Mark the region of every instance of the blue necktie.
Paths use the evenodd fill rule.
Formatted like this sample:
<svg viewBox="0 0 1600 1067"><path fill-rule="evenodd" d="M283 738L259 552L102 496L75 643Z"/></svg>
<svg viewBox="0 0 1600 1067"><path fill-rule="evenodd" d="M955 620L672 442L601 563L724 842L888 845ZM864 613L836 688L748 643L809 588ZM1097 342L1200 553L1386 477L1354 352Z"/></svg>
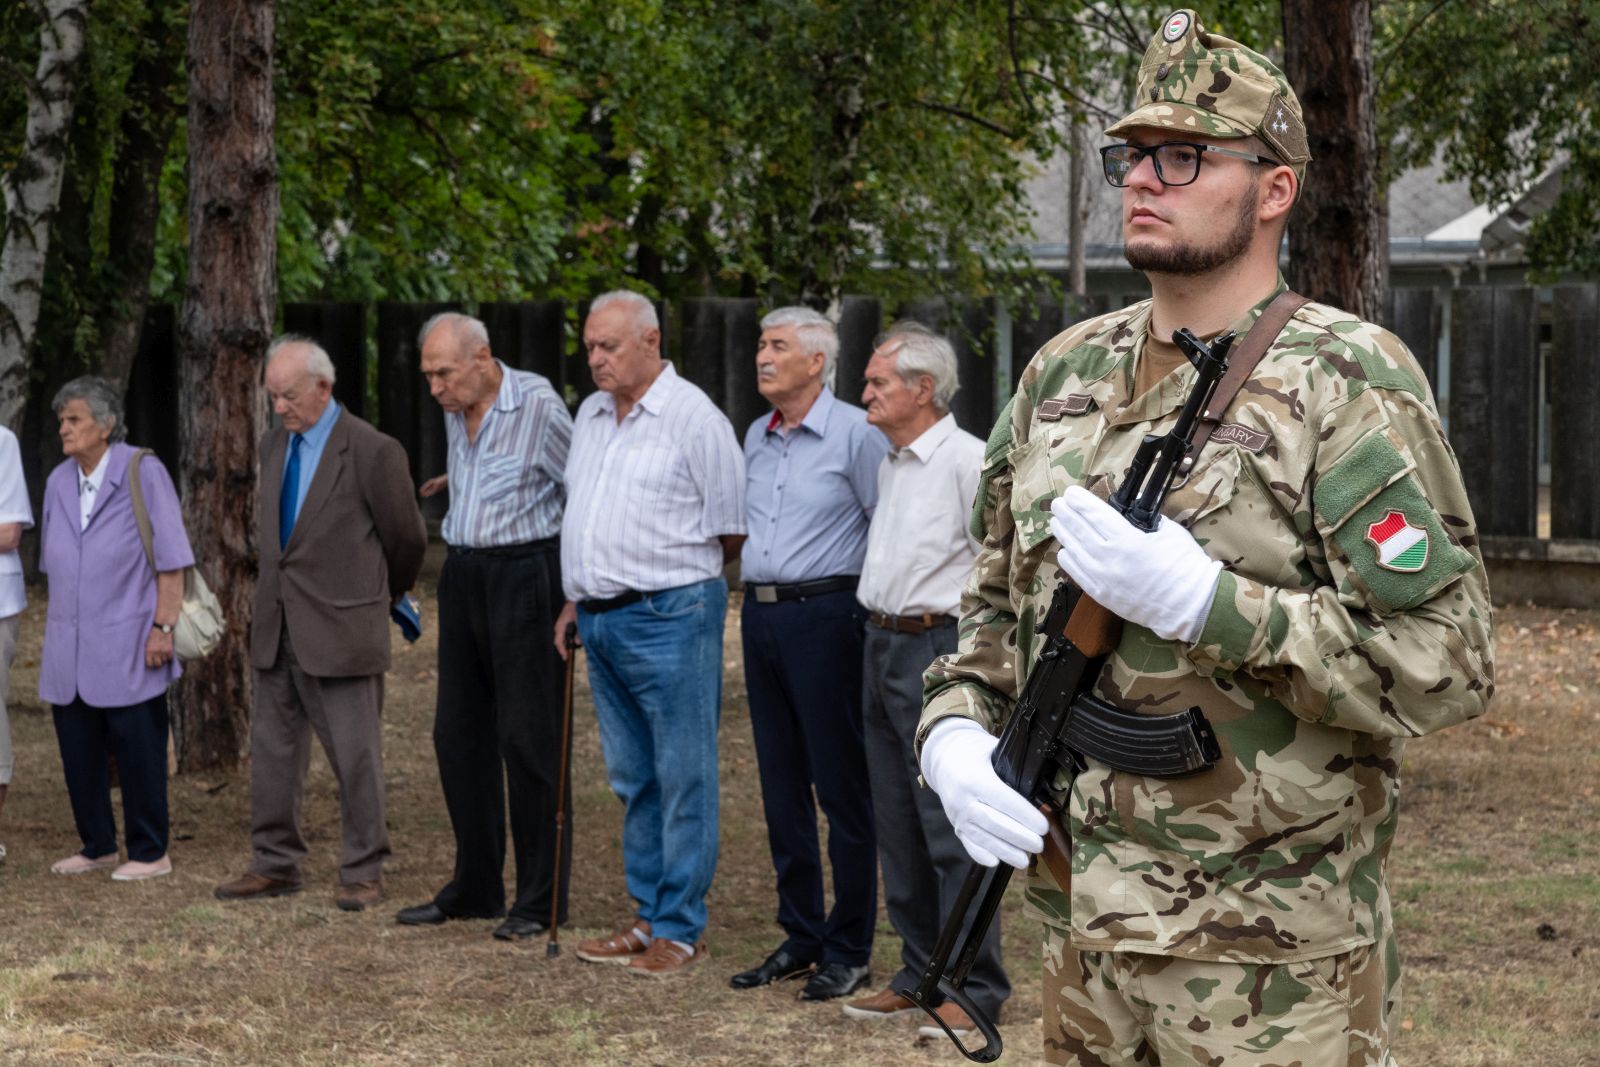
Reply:
<svg viewBox="0 0 1600 1067"><path fill-rule="evenodd" d="M290 436L289 457L286 466L280 496L280 549L285 548L295 522L299 499L300 447L304 437L297 433Z"/></svg>

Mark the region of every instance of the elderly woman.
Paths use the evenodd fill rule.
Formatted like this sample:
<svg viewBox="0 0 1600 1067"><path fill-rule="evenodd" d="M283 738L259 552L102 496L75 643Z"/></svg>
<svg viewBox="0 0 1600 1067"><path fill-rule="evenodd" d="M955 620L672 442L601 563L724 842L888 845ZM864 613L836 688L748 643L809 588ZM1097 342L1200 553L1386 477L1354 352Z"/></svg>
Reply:
<svg viewBox="0 0 1600 1067"><path fill-rule="evenodd" d="M143 549L129 485L129 465L138 450L126 444L121 397L105 379L83 376L62 387L53 401L66 460L50 473L43 499L40 570L48 575L48 607L39 683L40 698L51 704L65 776L82 850L52 865L57 874L78 874L114 867L113 880L135 881L169 874L166 764L168 726L166 689L181 673L171 638L181 602L183 569L194 563L173 485L162 463L147 454L137 468L153 533L154 573ZM109 758L115 758L121 780L128 860L121 865L109 786Z"/></svg>

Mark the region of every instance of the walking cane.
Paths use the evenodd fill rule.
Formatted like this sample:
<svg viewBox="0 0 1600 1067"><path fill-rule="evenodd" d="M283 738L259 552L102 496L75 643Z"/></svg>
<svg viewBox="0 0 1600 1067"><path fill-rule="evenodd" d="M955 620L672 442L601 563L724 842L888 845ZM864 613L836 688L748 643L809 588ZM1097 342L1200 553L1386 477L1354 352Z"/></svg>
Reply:
<svg viewBox="0 0 1600 1067"><path fill-rule="evenodd" d="M552 898L547 957L557 957L560 953L558 938L558 921L562 887L562 862L565 819L565 798L570 759L574 675L576 651L579 646L576 623L568 623L564 635L566 653L559 773L557 787Z"/></svg>

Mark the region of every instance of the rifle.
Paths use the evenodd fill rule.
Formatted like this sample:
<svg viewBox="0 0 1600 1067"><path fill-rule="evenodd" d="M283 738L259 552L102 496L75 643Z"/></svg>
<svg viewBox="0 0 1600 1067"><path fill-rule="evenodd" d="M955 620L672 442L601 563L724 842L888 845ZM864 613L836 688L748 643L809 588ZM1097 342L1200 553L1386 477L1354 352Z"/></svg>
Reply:
<svg viewBox="0 0 1600 1067"><path fill-rule="evenodd" d="M1197 707L1173 715L1134 715L1097 699L1089 692L1119 638L1122 621L1061 576L1040 629L1046 640L993 752L992 763L1000 780L1043 808L1057 829L1046 791L1056 767L1064 763L1074 774L1083 770L1085 754L1119 769L1172 778L1206 769L1221 756L1214 734ZM1002 862L993 868L974 864L935 945L921 983L906 996L928 1013L967 1058L988 1064L999 1057L1003 1046L997 1027L965 993L964 984L1003 897L1013 868ZM1230 331L1207 345L1185 328L1172 337L1199 374L1194 387L1169 433L1146 435L1111 503L1131 524L1147 532L1155 530L1166 495L1188 471L1215 424L1208 406L1227 368L1227 354L1236 336ZM972 1018L986 1044L970 1050L935 1011L942 1000L953 1000ZM1070 876L1070 845L1063 850L1060 833L1046 840L1046 864Z"/></svg>

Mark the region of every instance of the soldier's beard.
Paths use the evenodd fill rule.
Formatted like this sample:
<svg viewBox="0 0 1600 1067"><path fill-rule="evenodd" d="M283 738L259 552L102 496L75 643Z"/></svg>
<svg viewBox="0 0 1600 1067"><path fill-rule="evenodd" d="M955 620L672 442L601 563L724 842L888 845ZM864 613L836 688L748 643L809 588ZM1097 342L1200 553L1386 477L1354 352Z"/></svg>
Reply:
<svg viewBox="0 0 1600 1067"><path fill-rule="evenodd" d="M1124 256L1130 266L1139 271L1187 276L1204 275L1234 262L1249 249L1256 233L1258 198L1254 183L1245 188L1235 209L1233 227L1212 244L1204 246L1180 242L1170 244L1153 241L1125 242Z"/></svg>

